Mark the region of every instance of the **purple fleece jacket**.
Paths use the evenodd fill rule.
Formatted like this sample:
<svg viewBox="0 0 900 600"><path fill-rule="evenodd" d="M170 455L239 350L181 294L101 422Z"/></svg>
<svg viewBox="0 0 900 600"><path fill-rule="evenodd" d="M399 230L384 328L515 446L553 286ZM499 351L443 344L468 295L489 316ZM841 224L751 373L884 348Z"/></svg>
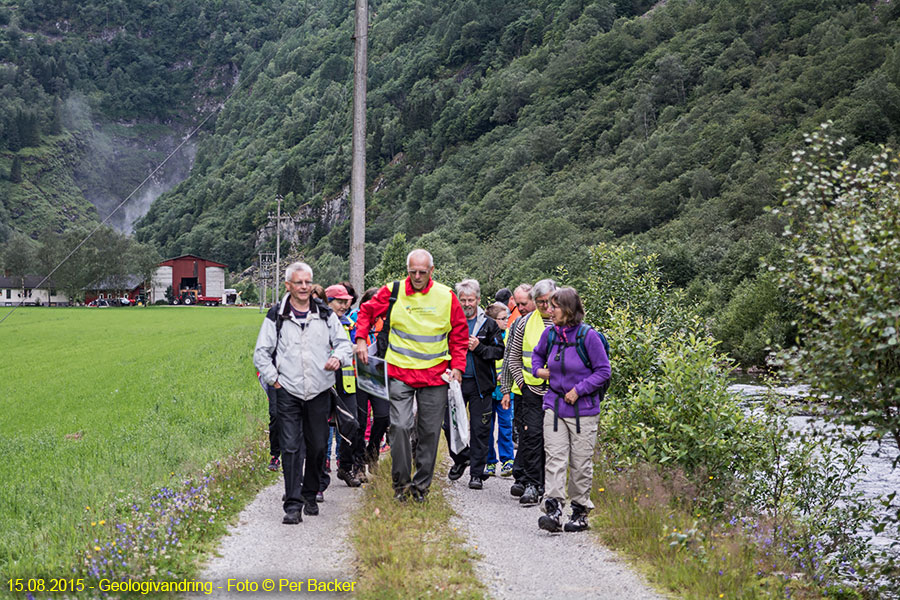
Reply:
<svg viewBox="0 0 900 600"><path fill-rule="evenodd" d="M549 358L547 345L550 326L543 333L533 352L532 363L532 374L536 375L537 369L547 366L550 372L550 388L543 398L543 409L553 409L558 405L558 416L562 418L575 418L575 408L564 400L565 394L574 387L579 397L577 401L580 416L587 416L599 414L600 410L597 391L611 377L611 367L600 337L594 330L590 330L585 339L585 348L594 370L589 370L579 356L574 344L577 330L577 325L562 328L555 326L558 342L551 351ZM559 353L560 347L559 342L567 340L574 345L565 348L564 353ZM558 353L560 360L556 360Z"/></svg>

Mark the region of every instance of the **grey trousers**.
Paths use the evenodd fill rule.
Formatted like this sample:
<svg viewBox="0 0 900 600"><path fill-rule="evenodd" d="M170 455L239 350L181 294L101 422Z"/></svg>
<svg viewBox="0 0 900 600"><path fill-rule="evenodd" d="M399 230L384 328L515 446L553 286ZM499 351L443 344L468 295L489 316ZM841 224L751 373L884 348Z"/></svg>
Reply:
<svg viewBox="0 0 900 600"><path fill-rule="evenodd" d="M569 500L589 509L595 508L590 499L590 491L593 480L593 454L597 439L599 415L580 416L580 427L581 433L577 433L575 418L558 418L558 431L553 431L555 413L550 408L544 412L544 422L543 433L545 456L545 497L558 499L564 505L566 496L565 489L568 469L568 492Z"/></svg>
<svg viewBox="0 0 900 600"><path fill-rule="evenodd" d="M392 377L389 381L390 403L390 440L392 464L392 476L394 492L408 491L414 488L423 494L427 492L432 482L442 424L448 400L448 385L414 388ZM414 476L411 471L413 457L411 438L414 429L417 435L417 443L415 455L416 468ZM414 401L418 406L417 416L414 416Z"/></svg>

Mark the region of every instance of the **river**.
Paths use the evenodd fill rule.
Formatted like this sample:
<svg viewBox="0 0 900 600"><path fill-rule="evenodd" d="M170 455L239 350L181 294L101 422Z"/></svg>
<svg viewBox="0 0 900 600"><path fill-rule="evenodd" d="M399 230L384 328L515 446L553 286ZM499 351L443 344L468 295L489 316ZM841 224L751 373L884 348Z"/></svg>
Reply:
<svg viewBox="0 0 900 600"><path fill-rule="evenodd" d="M874 502L879 498L900 490L900 465L895 470L892 465L900 452L889 439L879 448L877 442L866 443L860 462L865 466L864 472L859 475L856 488ZM788 418L791 428L798 432L815 430L835 432L835 427L820 417L802 416L793 416ZM750 383L736 383L729 386L729 390L747 399L748 410L752 410L753 400L761 398L767 391L766 386ZM774 389L779 396L800 400L808 396L809 387L804 385L786 385ZM897 539L882 535L872 537L873 547L886 548Z"/></svg>

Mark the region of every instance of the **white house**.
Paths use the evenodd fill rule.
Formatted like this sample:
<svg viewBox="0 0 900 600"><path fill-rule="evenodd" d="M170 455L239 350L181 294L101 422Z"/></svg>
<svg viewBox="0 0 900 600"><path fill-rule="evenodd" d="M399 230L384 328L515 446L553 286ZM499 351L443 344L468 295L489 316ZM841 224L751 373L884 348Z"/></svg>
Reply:
<svg viewBox="0 0 900 600"><path fill-rule="evenodd" d="M60 306L69 304L69 299L60 291L56 289L51 279L38 286L45 277L37 275L26 275L24 279L17 277L0 276L0 306L15 306L20 304L31 306Z"/></svg>

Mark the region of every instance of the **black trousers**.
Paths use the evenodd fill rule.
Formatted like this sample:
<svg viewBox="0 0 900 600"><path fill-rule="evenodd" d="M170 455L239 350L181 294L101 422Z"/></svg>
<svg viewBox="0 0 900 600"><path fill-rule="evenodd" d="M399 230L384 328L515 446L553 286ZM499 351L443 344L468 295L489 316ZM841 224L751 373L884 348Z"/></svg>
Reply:
<svg viewBox="0 0 900 600"><path fill-rule="evenodd" d="M332 416L336 418L337 422L329 422L330 428L336 440L337 451L336 455L337 469L350 472L353 470L355 445L359 428L357 421L357 405L358 397L357 393L348 394L336 387L338 410L342 409L353 416L350 420L339 415L337 410ZM329 441L326 441L326 447L321 466L319 492L326 491L332 479L326 469L326 461L330 451L329 443L331 434L329 431ZM335 400L333 393L330 398Z"/></svg>
<svg viewBox="0 0 900 600"><path fill-rule="evenodd" d="M319 490L321 471L320 467L324 460L328 434L328 417L331 405L328 390L319 394L311 399L304 401L281 388L277 390L277 406L280 429L280 440L285 487L284 511L300 510L304 502L315 502L316 494Z"/></svg>
<svg viewBox="0 0 900 600"><path fill-rule="evenodd" d="M470 446L458 454L449 449L449 453L455 464L463 464L467 462L470 464L469 471L471 477L483 478L490 441L490 433L491 417L493 412L492 397L490 393L482 396L474 378L464 378L461 387L464 401L469 410ZM448 405L443 425L444 434L449 448L450 444L450 418Z"/></svg>
<svg viewBox="0 0 900 600"><path fill-rule="evenodd" d="M540 489L544 487L544 466L545 460L543 440L543 397L534 393L525 386L521 395L516 397L515 414L515 424L518 428L518 448L514 459L513 474L515 481L524 485L534 485Z"/></svg>
<svg viewBox="0 0 900 600"><path fill-rule="evenodd" d="M281 456L280 441L279 423L277 415L277 390L273 387L269 386L267 390L269 418L270 455L277 458Z"/></svg>
<svg viewBox="0 0 900 600"><path fill-rule="evenodd" d="M339 396L344 408L352 415L352 420L348 422L341 420L344 425L342 429L336 428L335 433L339 437L338 450L338 468L342 470L352 471L354 464L354 455L356 442L360 428L358 424L358 401L359 397L358 393L348 394L338 391Z"/></svg>
<svg viewBox="0 0 900 600"><path fill-rule="evenodd" d="M378 459L381 443L389 424L389 404L388 400L369 394L365 391L358 388L356 393L357 399L357 417L359 426L353 448L353 464L360 468L369 459ZM365 435L368 419L368 411L371 404L373 419L368 445L366 444Z"/></svg>

